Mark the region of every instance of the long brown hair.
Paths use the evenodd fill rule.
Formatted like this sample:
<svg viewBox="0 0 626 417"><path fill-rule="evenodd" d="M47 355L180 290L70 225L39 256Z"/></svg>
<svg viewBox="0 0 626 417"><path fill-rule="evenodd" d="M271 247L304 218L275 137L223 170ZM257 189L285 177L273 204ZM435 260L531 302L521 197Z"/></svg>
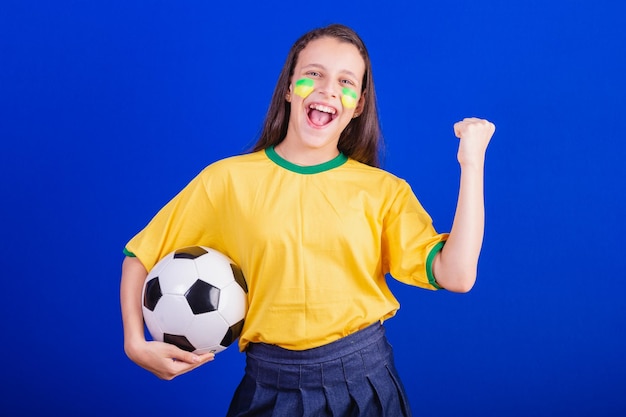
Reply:
<svg viewBox="0 0 626 417"><path fill-rule="evenodd" d="M291 78L300 53L312 40L324 37L329 37L354 45L360 53L365 63L365 72L363 78L361 94L365 93L365 101L363 110L360 116L351 120L340 136L337 149L347 156L366 164L377 167L380 165L379 154L382 150L383 140L380 127L370 58L364 43L355 31L348 27L340 24L333 24L328 26L315 29L303 35L295 42L290 51L278 79L262 129L259 139L252 150L257 151L279 144L286 136L291 108L290 103L285 100Z"/></svg>

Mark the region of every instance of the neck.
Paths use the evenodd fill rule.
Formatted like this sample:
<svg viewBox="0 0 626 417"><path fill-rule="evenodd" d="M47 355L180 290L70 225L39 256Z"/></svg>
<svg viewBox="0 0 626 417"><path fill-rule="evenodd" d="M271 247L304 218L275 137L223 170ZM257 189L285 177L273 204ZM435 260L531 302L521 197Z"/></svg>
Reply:
<svg viewBox="0 0 626 417"><path fill-rule="evenodd" d="M294 164L302 166L312 166L322 164L336 158L340 153L336 147L312 148L300 149L291 147L284 141L274 147L274 149L280 157Z"/></svg>

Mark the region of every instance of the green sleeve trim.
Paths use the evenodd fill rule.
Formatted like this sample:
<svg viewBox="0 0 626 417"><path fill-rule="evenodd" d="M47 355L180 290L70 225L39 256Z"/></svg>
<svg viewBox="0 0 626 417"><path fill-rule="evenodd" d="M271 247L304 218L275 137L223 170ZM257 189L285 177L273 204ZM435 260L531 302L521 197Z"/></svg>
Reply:
<svg viewBox="0 0 626 417"><path fill-rule="evenodd" d="M125 247L123 250L124 255L128 256L129 257L136 257L136 255L135 254L131 252Z"/></svg>
<svg viewBox="0 0 626 417"><path fill-rule="evenodd" d="M432 269L432 265L435 257L443 247L445 245L445 241L441 241L434 246L429 253L427 257L426 264L426 269L428 281L431 285L437 289L444 289L437 282Z"/></svg>

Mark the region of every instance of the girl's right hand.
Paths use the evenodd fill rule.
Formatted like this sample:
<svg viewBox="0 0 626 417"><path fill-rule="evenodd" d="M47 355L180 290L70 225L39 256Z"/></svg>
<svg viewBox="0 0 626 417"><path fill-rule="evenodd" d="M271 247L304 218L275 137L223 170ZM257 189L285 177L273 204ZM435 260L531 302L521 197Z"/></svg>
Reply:
<svg viewBox="0 0 626 417"><path fill-rule="evenodd" d="M185 351L172 344L155 341L142 341L125 348L126 353L130 359L138 365L151 372L161 379L170 380L180 375L190 371L214 359L214 353L196 354Z"/></svg>

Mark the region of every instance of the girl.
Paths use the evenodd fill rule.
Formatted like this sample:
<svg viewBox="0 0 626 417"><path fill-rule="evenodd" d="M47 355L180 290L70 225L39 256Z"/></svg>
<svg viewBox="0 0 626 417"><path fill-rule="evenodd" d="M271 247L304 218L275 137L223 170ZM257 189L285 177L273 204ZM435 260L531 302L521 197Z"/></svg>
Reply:
<svg viewBox="0 0 626 417"><path fill-rule="evenodd" d="M458 158L461 168L460 192L451 233L439 234L406 182L377 167L381 138L371 66L366 46L355 32L343 25L332 25L306 33L293 46L279 77L260 139L251 153L224 159L208 166L153 218L149 225L127 243L122 271L121 298L126 353L133 361L161 378L171 379L214 359L213 354L195 355L168 344L144 340L140 293L148 270L165 254L184 246L207 245L227 255L241 267L249 288L249 308L238 347L248 355L245 374L231 402L228 416L411 416L411 412L382 323L394 315L399 305L386 284L385 275L415 286L459 292L469 292L475 281L484 223L483 174L485 151L495 128L491 122L472 118L454 124L455 135L460 138Z"/></svg>

